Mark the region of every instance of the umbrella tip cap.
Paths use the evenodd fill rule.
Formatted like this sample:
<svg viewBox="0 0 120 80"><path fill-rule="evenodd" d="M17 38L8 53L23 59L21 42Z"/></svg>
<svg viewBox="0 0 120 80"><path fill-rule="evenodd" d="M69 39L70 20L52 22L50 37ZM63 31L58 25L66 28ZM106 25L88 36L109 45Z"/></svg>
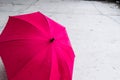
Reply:
<svg viewBox="0 0 120 80"><path fill-rule="evenodd" d="M50 39L50 43L54 42L54 40L56 39L52 38Z"/></svg>

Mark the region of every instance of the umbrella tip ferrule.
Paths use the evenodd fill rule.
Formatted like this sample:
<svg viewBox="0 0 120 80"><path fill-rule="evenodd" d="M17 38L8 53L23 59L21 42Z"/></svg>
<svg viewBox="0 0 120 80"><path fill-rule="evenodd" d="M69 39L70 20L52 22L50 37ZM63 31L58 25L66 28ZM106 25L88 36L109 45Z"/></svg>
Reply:
<svg viewBox="0 0 120 80"><path fill-rule="evenodd" d="M54 40L56 39L52 38L50 39L50 43L54 42Z"/></svg>

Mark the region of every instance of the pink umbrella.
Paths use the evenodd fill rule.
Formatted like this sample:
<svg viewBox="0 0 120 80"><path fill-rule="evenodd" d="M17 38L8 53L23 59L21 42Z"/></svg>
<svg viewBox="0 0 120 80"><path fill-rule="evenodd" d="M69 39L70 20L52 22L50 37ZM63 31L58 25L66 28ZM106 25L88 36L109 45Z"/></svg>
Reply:
<svg viewBox="0 0 120 80"><path fill-rule="evenodd" d="M75 56L68 37L65 27L57 23L46 16L39 12L35 12L35 13L21 15L15 16L10 16L5 28L0 36L0 54L2 58L3 62L5 66L6 71L8 78L8 80L72 80L73 66L74 62L74 58Z"/></svg>

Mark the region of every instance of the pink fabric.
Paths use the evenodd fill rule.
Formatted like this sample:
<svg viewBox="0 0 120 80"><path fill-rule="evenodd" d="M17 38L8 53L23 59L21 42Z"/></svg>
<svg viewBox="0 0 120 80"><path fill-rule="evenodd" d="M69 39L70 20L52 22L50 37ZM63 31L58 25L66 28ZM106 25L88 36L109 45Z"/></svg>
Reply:
<svg viewBox="0 0 120 80"><path fill-rule="evenodd" d="M39 12L34 12L36 13L26 14L22 15L14 16L9 17L8 23L7 23L5 28L0 36L0 54L2 58L3 62L5 66L8 78L8 80L72 80L73 66L74 62L74 58L75 56L68 37L65 27L57 23Z"/></svg>

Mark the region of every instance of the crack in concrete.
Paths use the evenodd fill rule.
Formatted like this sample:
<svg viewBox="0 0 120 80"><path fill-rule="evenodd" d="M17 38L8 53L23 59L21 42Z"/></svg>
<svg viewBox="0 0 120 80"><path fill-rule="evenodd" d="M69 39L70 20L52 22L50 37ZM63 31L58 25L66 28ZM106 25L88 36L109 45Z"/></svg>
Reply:
<svg viewBox="0 0 120 80"><path fill-rule="evenodd" d="M92 2L91 3L96 9L100 14L101 15L106 17L110 19L119 24L120 24L120 22L115 19L109 16L113 16L112 15L108 16L110 15L105 14L100 10L98 9L96 5ZM120 15L113 15L115 16L120 16Z"/></svg>
<svg viewBox="0 0 120 80"><path fill-rule="evenodd" d="M18 10L18 13L22 13L26 10L30 8L30 7L35 4L40 0L36 0L31 4L29 4L26 8Z"/></svg>

